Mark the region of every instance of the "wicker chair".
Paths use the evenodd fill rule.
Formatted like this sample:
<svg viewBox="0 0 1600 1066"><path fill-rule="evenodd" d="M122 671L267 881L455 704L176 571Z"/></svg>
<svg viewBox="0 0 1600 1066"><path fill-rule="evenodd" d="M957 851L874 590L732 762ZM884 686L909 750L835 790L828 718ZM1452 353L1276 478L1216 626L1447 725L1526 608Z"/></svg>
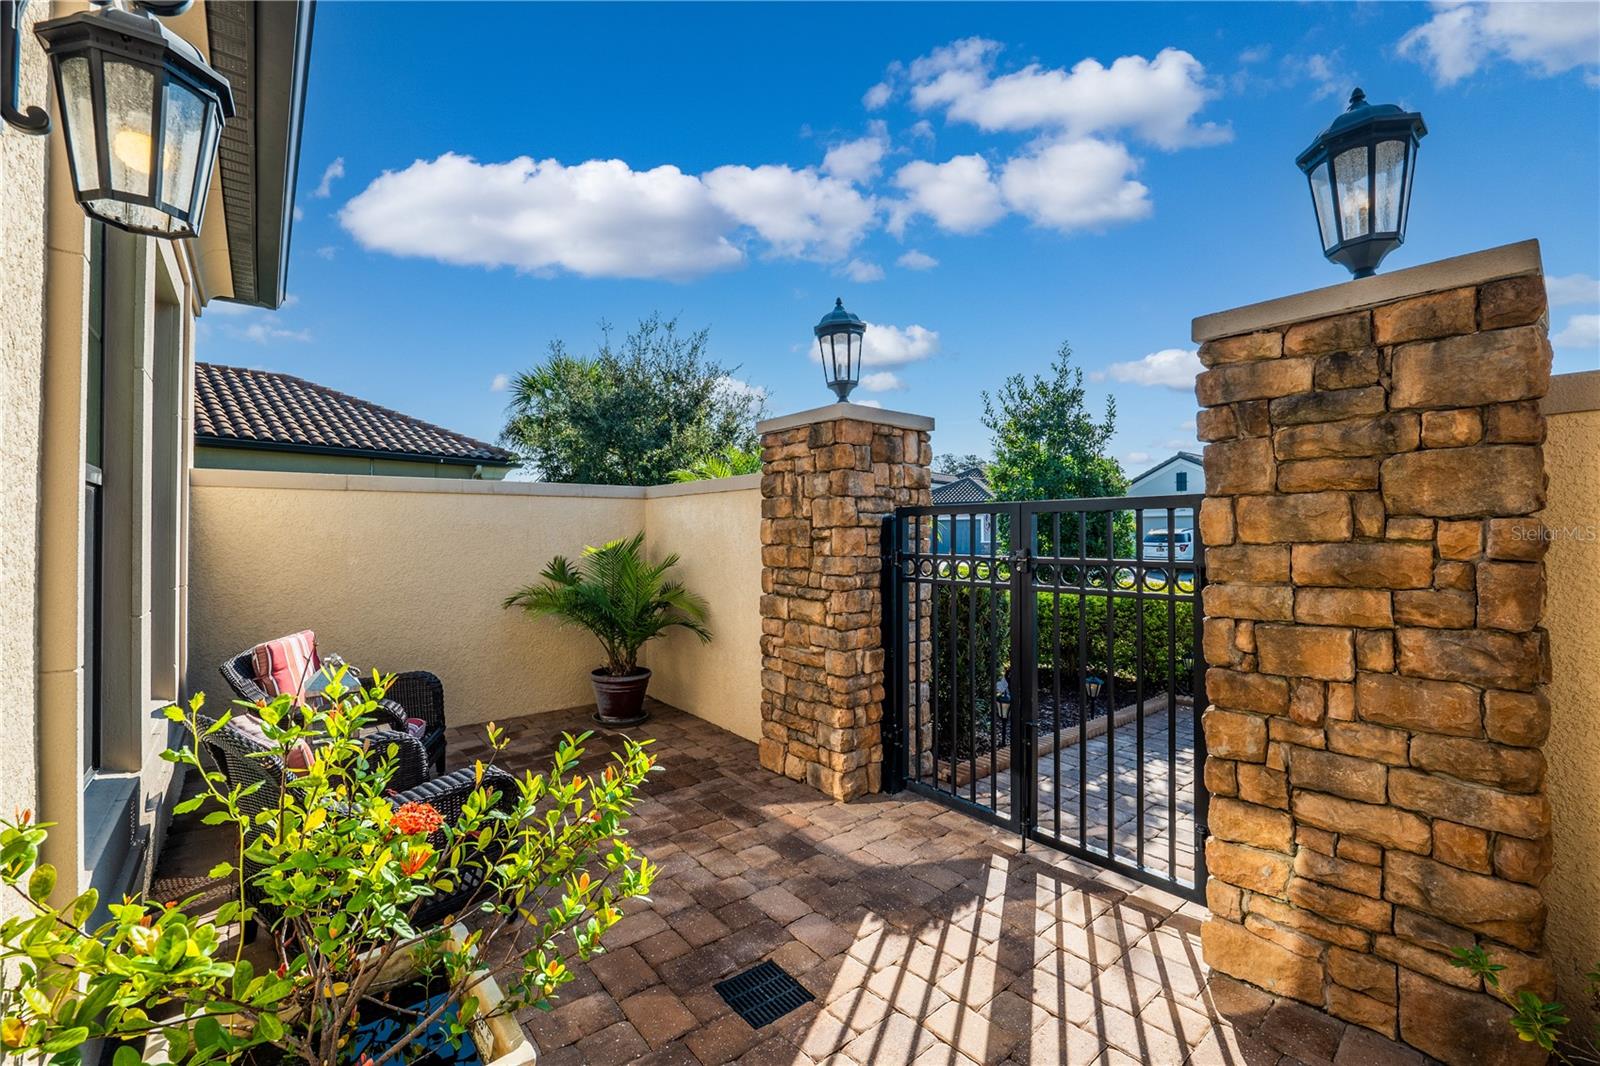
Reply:
<svg viewBox="0 0 1600 1066"><path fill-rule="evenodd" d="M427 723L421 741L406 734L403 739L389 738L405 747L419 746L431 776L444 773L446 752L444 708L442 682L433 674L423 670L397 674L384 699L379 702L376 714L380 721L405 734L407 718L416 717ZM238 698L251 702L268 701L272 698L255 679L251 652L247 650L223 663L219 669ZM324 665L341 665L343 661L336 656L327 656ZM367 684L366 678L352 677L350 683Z"/></svg>
<svg viewBox="0 0 1600 1066"><path fill-rule="evenodd" d="M251 815L278 808L287 770L272 748L229 722L204 736L201 743L230 784L243 786L260 781L262 787L240 801L241 811ZM473 768L463 768L442 776L431 777L420 745L410 735L381 731L370 737L372 744L397 743L397 765L388 800L395 808L407 802L429 802L449 824L455 821L478 784ZM454 915L483 882L483 870L469 865L460 872L460 882L454 893L431 898L418 910L414 923L427 926ZM494 767L484 768L482 786L501 793L494 809L508 811L517 803L517 781L511 774ZM253 906L262 903L253 885L261 867L246 861L246 894ZM200 722L208 728L217 722L201 713ZM253 925L246 930L246 941L254 940L257 928ZM436 847L442 847L443 830L432 840ZM399 737L413 742L409 745L399 744Z"/></svg>

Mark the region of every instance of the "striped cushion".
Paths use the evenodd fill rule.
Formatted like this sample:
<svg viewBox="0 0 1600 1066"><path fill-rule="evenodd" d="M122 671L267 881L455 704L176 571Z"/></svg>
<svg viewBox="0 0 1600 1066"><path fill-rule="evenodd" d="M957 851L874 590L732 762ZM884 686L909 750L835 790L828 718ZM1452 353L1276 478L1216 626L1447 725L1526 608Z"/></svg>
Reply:
<svg viewBox="0 0 1600 1066"><path fill-rule="evenodd" d="M317 652L314 632L308 629L255 646L251 652L252 667L257 683L271 696L290 694L296 697L296 703L301 702L305 693L315 687L310 684L317 676L321 665Z"/></svg>

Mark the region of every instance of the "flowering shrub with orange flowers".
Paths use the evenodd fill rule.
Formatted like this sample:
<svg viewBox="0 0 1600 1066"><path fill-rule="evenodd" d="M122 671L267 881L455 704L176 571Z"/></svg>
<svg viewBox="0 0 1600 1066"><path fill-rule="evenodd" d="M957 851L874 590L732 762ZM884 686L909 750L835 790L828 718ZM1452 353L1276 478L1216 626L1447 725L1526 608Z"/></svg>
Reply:
<svg viewBox="0 0 1600 1066"><path fill-rule="evenodd" d="M493 1013L544 1007L573 976L568 963L600 952L601 936L622 917L622 902L647 895L657 871L627 841L626 818L655 762L644 745L630 741L597 776L578 772L588 734L562 737L545 772L485 773L507 747L502 731L488 725L491 759L474 767L475 786L448 818L428 802L397 802L389 791L395 752L376 749L362 731L383 695L382 677L369 689L344 686L342 670L325 691L331 710L295 707L289 697L251 708L280 761L303 742L312 745L309 767L287 772L274 805L247 801L262 785L234 785L197 755L218 723L202 715L203 696L166 713L188 731L187 743L166 755L200 775L201 793L177 806L177 813L205 810L204 822L233 829L235 856L211 869L211 876L235 880L239 898L220 907L213 923L184 917L184 905L157 911L152 932L161 946L183 939L182 963L211 981L194 991L157 982L144 997L124 991L90 1010L67 979L50 986L56 997L5 993L0 1005L0 1039L13 1050L45 1050L47 1062L76 1063L74 1048L103 1034L148 1031L159 1016L168 1062L286 1061L341 1066L361 1011L397 982L425 979L429 992L425 1011L413 1012L386 1046L364 1048L363 1064L404 1063L430 1028L460 1041L488 1016L474 992L492 975L504 994ZM243 936L229 958L218 950L219 928L253 921L270 935L275 964L259 976L243 956ZM126 954L135 946L121 917L108 939L82 934L104 954ZM0 869L9 881L25 875L26 857ZM76 929L88 915L53 916ZM114 1066L142 1061L119 1053ZM144 1030L123 1024L143 1017Z"/></svg>

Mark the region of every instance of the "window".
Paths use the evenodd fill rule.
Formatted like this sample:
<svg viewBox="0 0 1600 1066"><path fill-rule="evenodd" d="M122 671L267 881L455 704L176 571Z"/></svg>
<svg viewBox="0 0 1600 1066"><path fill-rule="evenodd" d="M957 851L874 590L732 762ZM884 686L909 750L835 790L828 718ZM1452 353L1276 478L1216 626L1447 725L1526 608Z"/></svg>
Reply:
<svg viewBox="0 0 1600 1066"><path fill-rule="evenodd" d="M84 778L91 776L101 765L103 611L102 607L103 517L104 356L106 321L106 232L104 224L96 221L90 227L87 347L85 421L86 441L84 475L83 595L82 614L84 659L81 743Z"/></svg>
<svg viewBox="0 0 1600 1066"><path fill-rule="evenodd" d="M1185 471L1180 471L1176 473L1176 492L1184 492L1188 491L1188 473Z"/></svg>

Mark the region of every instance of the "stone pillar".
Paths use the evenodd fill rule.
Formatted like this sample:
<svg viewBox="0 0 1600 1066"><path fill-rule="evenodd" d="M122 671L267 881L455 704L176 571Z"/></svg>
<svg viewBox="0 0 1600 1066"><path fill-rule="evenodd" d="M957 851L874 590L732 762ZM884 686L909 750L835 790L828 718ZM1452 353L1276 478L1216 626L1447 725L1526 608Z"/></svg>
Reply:
<svg viewBox="0 0 1600 1066"><path fill-rule="evenodd" d="M885 692L880 583L880 532L884 517L898 507L929 503L932 418L843 403L761 422L762 449L762 739L759 746L760 764L845 801L879 789L883 752L880 726Z"/></svg>
<svg viewBox="0 0 1600 1066"><path fill-rule="evenodd" d="M1528 242L1197 319L1193 331L1205 370L1197 379L1207 492L1199 519L1207 547L1204 650L1208 664L1205 779L1211 792L1204 957L1214 969L1402 1040L1452 1065L1543 1060L1507 1026L1508 1011L1450 959L1451 948L1480 945L1503 966L1502 984L1551 994L1553 974L1542 954L1550 820L1544 785L1548 658L1543 612L1544 419L1538 406L1550 373L1545 294L1536 242Z"/></svg>

